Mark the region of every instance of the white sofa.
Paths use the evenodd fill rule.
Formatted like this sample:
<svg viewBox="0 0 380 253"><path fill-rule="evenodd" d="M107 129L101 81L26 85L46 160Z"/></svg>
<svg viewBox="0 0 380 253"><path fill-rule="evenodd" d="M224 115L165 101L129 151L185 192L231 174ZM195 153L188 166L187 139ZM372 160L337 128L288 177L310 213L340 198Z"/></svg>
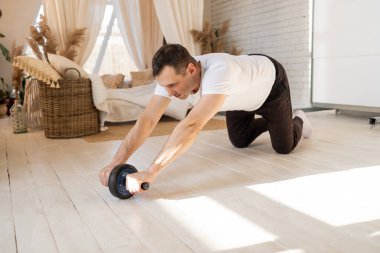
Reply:
<svg viewBox="0 0 380 253"><path fill-rule="evenodd" d="M132 88L127 88L107 89L103 83L101 77L97 75L91 75L90 77L92 84L93 95L95 107L100 111L100 123L103 130L105 122L124 122L137 120L137 119L149 102L154 92L155 87L157 83L155 81L145 85ZM190 105L186 100L181 100L174 97L164 114L175 119L180 120L185 117Z"/></svg>

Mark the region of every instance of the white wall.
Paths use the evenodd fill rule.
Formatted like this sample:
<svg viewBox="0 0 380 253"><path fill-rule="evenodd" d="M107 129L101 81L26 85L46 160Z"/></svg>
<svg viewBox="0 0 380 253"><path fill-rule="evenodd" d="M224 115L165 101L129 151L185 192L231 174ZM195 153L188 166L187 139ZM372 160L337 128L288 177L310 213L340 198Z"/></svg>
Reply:
<svg viewBox="0 0 380 253"><path fill-rule="evenodd" d="M42 2L41 0L1 0L0 10L2 10L2 16L0 19L0 32L6 36L5 38L0 38L0 42L10 50L12 45L13 41L16 41L17 45L26 44L26 38L29 32L29 27L34 24L39 9ZM2 54L0 54L0 77L3 77L7 83L11 84L11 64L6 61Z"/></svg>
<svg viewBox="0 0 380 253"><path fill-rule="evenodd" d="M310 107L311 65L310 32L310 5L309 0L211 0L211 24L217 24L227 19L231 19L231 28L227 37L228 45L230 45L234 42L238 48L242 48L244 53L262 53L267 54L273 57L283 64L287 72L291 90L292 102L294 108L301 108Z"/></svg>

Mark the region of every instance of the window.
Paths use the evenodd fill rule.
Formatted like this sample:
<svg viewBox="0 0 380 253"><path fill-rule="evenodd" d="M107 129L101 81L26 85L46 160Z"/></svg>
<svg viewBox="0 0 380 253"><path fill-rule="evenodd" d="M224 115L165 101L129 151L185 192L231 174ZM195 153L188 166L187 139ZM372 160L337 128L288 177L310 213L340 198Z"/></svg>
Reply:
<svg viewBox="0 0 380 253"><path fill-rule="evenodd" d="M125 79L130 79L130 71L136 71L137 69L128 52L119 29L115 13L113 11L113 6L111 2L109 2L106 7L102 25L97 38L95 45L84 66L85 72L102 75L103 74L116 74L120 73L125 75ZM42 4L35 21L35 25L39 22L41 14L45 14ZM31 48L27 44L26 53L28 55L34 55Z"/></svg>
<svg viewBox="0 0 380 253"><path fill-rule="evenodd" d="M112 3L107 4L101 29L93 49L87 61L84 66L84 68L87 72L101 75L104 74L116 74L121 73L125 75L125 79L130 79L130 71L136 71L137 68L128 53L126 45L125 45L120 31L117 22L116 16L114 12Z"/></svg>

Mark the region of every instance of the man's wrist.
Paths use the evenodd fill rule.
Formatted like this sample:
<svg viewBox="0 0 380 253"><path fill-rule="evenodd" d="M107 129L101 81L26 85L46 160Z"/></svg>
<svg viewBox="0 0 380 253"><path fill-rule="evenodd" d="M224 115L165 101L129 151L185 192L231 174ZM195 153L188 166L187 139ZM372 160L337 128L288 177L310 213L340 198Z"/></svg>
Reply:
<svg viewBox="0 0 380 253"><path fill-rule="evenodd" d="M120 164L124 164L126 160L122 159L115 158L111 161L110 165L115 166L119 165Z"/></svg>

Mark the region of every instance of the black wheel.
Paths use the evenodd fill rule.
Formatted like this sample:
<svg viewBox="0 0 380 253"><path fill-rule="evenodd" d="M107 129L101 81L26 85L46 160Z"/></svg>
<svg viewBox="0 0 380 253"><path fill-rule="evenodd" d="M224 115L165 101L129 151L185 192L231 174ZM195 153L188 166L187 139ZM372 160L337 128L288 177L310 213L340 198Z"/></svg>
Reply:
<svg viewBox="0 0 380 253"><path fill-rule="evenodd" d="M112 195L118 198L123 199L127 199L133 196L126 188L126 176L129 174L136 173L137 169L133 166L128 164L123 164L116 166L112 171L109 177L108 183L109 189Z"/></svg>

